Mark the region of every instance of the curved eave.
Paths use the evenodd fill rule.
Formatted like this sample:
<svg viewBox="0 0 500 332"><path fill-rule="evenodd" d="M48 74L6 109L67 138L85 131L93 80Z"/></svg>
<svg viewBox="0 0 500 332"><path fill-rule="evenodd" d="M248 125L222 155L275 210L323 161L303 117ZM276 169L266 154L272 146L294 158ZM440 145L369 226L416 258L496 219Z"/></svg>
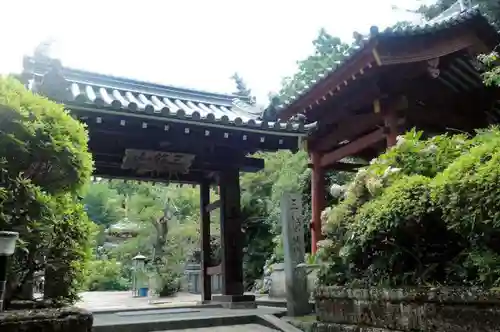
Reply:
<svg viewBox="0 0 500 332"><path fill-rule="evenodd" d="M169 96L172 98L191 100L198 100L209 103L231 106L234 99L239 99L248 102L249 98L244 97L231 94L218 93L168 85L159 84L122 77L91 72L68 67L63 67L58 60L54 59L39 60L34 57L29 56L25 56L23 60L23 66L25 71L38 75L43 75L52 69L55 63L59 65L63 76L68 82L84 85L93 85L110 89L114 89L130 91L138 93L143 93Z"/></svg>
<svg viewBox="0 0 500 332"><path fill-rule="evenodd" d="M360 46L352 47L346 60L332 69L328 70L327 74L321 74L316 80L312 80L311 84L280 106L281 110L279 116L282 121L300 113L306 113L312 109L317 107L334 98L343 90L349 87L349 83L366 75L376 67L393 65L394 64L423 61L449 54L470 47L478 51L486 52L496 46L500 40L498 32L477 10L473 10L436 24L393 30L389 29L368 39ZM443 49L428 49L422 54L406 55L406 59L402 58L406 50L396 47L397 55L392 53L399 42L407 44L414 38L426 38L433 39L455 31L459 33L458 37L464 37L461 44L459 38L453 38L456 42ZM459 32L455 29L463 27Z"/></svg>
<svg viewBox="0 0 500 332"><path fill-rule="evenodd" d="M201 117L196 113L194 117L183 112L171 112L167 109L156 112L149 110L139 111L135 111L124 108L116 109L109 107L94 107L96 106L72 102L66 102L65 105L68 109L75 111L83 111L103 114L108 115L113 115L138 118L146 120L162 121L168 123L180 123L206 127L209 128L222 128L241 131L251 133L255 133L288 137L304 137L312 126L308 125L287 123L264 123L260 121L251 120L245 123L230 121L224 117L220 119L215 119L211 117ZM285 129L288 125L289 130Z"/></svg>

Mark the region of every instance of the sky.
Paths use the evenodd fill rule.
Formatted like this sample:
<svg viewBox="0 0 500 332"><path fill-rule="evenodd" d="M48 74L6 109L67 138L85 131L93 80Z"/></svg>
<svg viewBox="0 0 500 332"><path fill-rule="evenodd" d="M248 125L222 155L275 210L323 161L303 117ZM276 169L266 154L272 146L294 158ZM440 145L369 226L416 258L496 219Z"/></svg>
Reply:
<svg viewBox="0 0 500 332"><path fill-rule="evenodd" d="M65 66L111 75L126 77L159 83L225 93L235 92L234 82L229 77L237 71L251 88L259 103L267 103L268 92L278 92L283 77L294 75L297 61L309 55L312 50L312 41L322 26L330 33L350 42L354 31L366 34L372 24L382 28L401 20L415 19L415 16L402 10L393 10L392 5L410 9L430 0L254 0L250 2L241 0L120 0L87 0L83 1L65 0L25 0L3 1L0 22L0 73L13 73L22 71L22 56L31 54L38 43L49 38L54 38L57 42L54 52Z"/></svg>

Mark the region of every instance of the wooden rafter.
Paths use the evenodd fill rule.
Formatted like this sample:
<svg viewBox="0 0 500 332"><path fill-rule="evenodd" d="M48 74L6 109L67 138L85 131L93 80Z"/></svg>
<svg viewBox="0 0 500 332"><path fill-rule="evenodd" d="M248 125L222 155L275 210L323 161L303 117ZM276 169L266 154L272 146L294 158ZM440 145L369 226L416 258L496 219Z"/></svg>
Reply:
<svg viewBox="0 0 500 332"><path fill-rule="evenodd" d="M389 72L389 67L385 68L380 68L380 74L378 80L371 80L364 82L364 84L358 85L348 93L341 95L336 99L325 109L317 110L323 113L318 116L321 122L321 126L337 122L351 112L366 107L371 107L372 101L378 98L384 98L384 96L395 94L398 95L403 91L407 82L410 82L416 78L421 76L427 72L427 63L418 63L410 65L405 64L396 68Z"/></svg>
<svg viewBox="0 0 500 332"><path fill-rule="evenodd" d="M375 66L375 59L372 50L375 46L377 44L373 42L365 46L363 50L343 63L342 66L332 73L326 78L321 81L311 90L294 103L279 115L282 120L286 120L296 114L315 106L342 90L347 84L358 76L364 75L366 71Z"/></svg>

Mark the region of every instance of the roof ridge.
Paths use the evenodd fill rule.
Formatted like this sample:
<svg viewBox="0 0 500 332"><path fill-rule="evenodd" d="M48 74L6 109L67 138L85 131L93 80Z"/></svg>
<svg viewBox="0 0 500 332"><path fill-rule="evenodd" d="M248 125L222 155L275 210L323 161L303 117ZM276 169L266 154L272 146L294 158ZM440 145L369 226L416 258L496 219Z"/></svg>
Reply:
<svg viewBox="0 0 500 332"><path fill-rule="evenodd" d="M51 58L45 59L38 59L34 56L26 56L24 62L24 69L39 74L43 74L51 69L56 63L61 68L64 78L69 81L73 81L76 83L88 83L89 85L106 86L124 90L137 89L144 90L153 89L158 91L162 91L166 93L178 93L189 96L201 96L207 98L212 98L222 100L230 103L235 99L246 101L248 98L234 94L215 92L198 89L177 86L158 83L121 76L99 73L91 71L64 66L61 64L60 60Z"/></svg>

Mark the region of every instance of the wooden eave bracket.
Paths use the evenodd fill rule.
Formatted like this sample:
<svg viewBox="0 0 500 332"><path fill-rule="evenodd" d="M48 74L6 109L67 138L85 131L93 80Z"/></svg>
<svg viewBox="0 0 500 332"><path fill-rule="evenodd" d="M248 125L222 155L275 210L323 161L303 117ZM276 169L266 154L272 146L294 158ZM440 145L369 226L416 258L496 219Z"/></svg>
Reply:
<svg viewBox="0 0 500 332"><path fill-rule="evenodd" d="M330 152L325 154L321 158L320 165L323 169L334 163L346 157L353 155L362 150L384 139L385 137L384 128L380 128L345 145L336 150Z"/></svg>

